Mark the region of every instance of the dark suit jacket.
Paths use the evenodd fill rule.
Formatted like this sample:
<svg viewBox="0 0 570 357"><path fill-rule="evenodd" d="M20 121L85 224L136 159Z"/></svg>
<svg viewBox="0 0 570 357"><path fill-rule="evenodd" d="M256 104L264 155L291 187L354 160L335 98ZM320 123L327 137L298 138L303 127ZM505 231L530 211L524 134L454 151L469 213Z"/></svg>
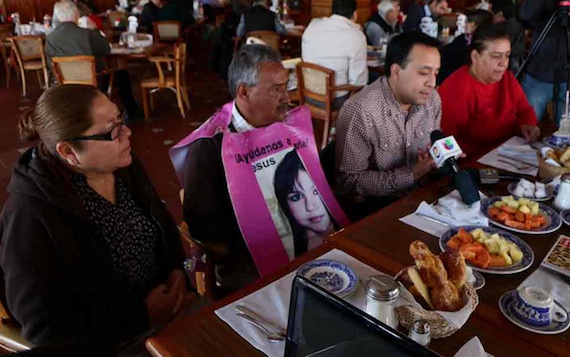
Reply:
<svg viewBox="0 0 570 357"><path fill-rule="evenodd" d="M403 24L403 31L408 32L406 31L411 31L418 30L422 18L426 16L426 12L425 11L424 6L417 3L410 5L409 12L407 15L406 19Z"/></svg>
<svg viewBox="0 0 570 357"><path fill-rule="evenodd" d="M86 29L81 28L72 22L62 22L47 36L45 50L49 68L51 69L51 58L56 57L63 57L84 55L96 57L96 63L98 72L105 68L103 57L110 55L110 45L106 38L103 37L98 30Z"/></svg>
<svg viewBox="0 0 570 357"><path fill-rule="evenodd" d="M469 63L469 58L470 54L469 47L464 33L456 38L451 43L440 49L441 57L441 67L437 77L437 84L439 85L451 74L461 67Z"/></svg>

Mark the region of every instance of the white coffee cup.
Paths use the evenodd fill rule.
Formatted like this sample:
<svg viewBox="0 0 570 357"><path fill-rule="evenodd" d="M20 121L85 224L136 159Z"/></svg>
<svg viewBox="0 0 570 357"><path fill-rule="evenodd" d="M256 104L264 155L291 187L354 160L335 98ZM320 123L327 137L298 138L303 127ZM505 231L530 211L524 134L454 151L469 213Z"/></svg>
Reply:
<svg viewBox="0 0 570 357"><path fill-rule="evenodd" d="M530 326L539 327L544 327L550 325L552 321L564 323L568 318L567 313L557 305L555 303L550 293L542 288L529 286L518 288L513 308L515 315L522 321Z"/></svg>

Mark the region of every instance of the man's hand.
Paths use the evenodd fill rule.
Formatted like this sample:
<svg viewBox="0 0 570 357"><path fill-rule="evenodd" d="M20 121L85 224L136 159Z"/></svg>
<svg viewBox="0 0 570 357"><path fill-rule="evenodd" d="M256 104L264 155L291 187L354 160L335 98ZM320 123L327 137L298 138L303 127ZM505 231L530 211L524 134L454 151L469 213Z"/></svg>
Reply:
<svg viewBox="0 0 570 357"><path fill-rule="evenodd" d="M539 140L541 132L539 127L534 125L522 125L520 131L521 129L521 134L526 141L530 143Z"/></svg>
<svg viewBox="0 0 570 357"><path fill-rule="evenodd" d="M413 169L414 179L417 181L433 169L437 167L431 156L428 151L418 150L418 160L416 164Z"/></svg>

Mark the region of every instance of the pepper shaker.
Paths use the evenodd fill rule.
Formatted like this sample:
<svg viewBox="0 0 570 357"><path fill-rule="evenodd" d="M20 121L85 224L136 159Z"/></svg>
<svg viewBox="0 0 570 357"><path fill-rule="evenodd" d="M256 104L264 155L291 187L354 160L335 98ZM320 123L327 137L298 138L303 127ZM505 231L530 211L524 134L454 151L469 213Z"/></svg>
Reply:
<svg viewBox="0 0 570 357"><path fill-rule="evenodd" d="M427 320L419 319L421 320L416 320L410 329L408 334L409 338L413 340L421 345L426 347L430 344L431 340L431 326Z"/></svg>

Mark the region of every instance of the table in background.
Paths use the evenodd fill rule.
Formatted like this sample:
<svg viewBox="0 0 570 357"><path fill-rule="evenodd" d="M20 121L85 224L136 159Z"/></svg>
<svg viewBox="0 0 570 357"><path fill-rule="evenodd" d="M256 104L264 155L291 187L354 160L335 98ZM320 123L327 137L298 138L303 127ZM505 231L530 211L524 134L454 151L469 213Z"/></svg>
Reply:
<svg viewBox="0 0 570 357"><path fill-rule="evenodd" d="M196 315L182 318L149 340L148 345L157 356L264 356L214 314L215 310L245 296L282 277L305 262L316 258L334 248L340 249L374 268L389 274L394 274L404 267L414 264L409 252L409 245L414 239L424 241L434 253L439 251L438 239L399 221L400 217L415 211L421 201L431 202L447 193L449 189L446 182L438 181L418 190L388 207L334 234L321 246L292 261L285 267L203 310ZM511 275L485 275L487 282L484 288L478 291L480 303L466 324L451 337L431 341L430 348L445 356L452 356L472 337L478 336L487 352L497 357L506 356L566 356L570 331L555 335L539 335L524 330L509 322L499 310L498 299L504 293L515 288L537 268L551 246L560 234L570 234L570 229L564 225L559 231L546 235L520 235L532 248L535 254L534 264L526 271ZM506 185L500 184L493 187L493 194L506 194Z"/></svg>

